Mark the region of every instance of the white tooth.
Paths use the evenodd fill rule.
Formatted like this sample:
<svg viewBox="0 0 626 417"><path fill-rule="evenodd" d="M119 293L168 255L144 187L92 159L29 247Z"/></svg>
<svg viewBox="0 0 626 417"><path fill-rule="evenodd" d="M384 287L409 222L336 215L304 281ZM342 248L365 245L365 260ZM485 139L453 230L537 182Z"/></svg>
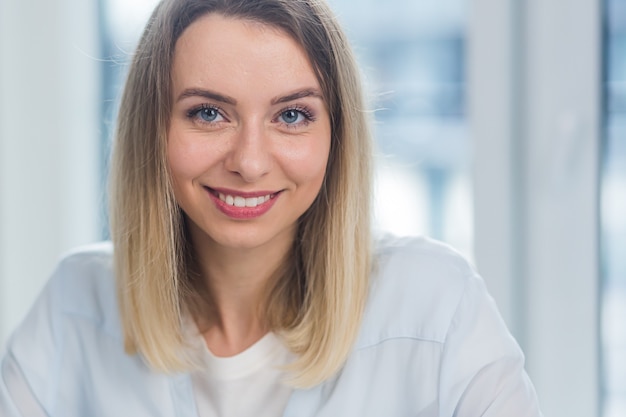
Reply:
<svg viewBox="0 0 626 417"><path fill-rule="evenodd" d="M226 198L224 194L220 193L219 194L219 199L222 201L226 201Z"/></svg>
<svg viewBox="0 0 626 417"><path fill-rule="evenodd" d="M246 198L245 201L245 206L248 207L256 207L257 205L257 198L255 197L253 198Z"/></svg>
<svg viewBox="0 0 626 417"><path fill-rule="evenodd" d="M234 199L231 195L227 195L225 199L225 201L228 205L233 206L234 204Z"/></svg>
<svg viewBox="0 0 626 417"><path fill-rule="evenodd" d="M234 206L237 207L245 207L246 203L246 202L245 198L238 196L237 195L234 199Z"/></svg>
<svg viewBox="0 0 626 417"><path fill-rule="evenodd" d="M257 198L257 205L263 204L265 201L265 197L262 196Z"/></svg>

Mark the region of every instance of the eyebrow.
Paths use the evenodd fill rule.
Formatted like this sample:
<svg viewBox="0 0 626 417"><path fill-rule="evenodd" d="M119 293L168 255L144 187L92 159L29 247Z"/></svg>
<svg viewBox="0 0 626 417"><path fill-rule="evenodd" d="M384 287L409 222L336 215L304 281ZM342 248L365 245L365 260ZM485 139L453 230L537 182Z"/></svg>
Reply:
<svg viewBox="0 0 626 417"><path fill-rule="evenodd" d="M318 98L323 99L323 97L320 91L316 89L312 88L307 88L285 96L276 98L271 101L272 105L289 102L303 98L310 97L314 97Z"/></svg>
<svg viewBox="0 0 626 417"><path fill-rule="evenodd" d="M183 91L178 97L177 102L190 97L202 97L224 103L232 105L236 105L237 102L234 98L223 95L209 90L193 88L191 88Z"/></svg>
<svg viewBox="0 0 626 417"><path fill-rule="evenodd" d="M196 88L190 88L183 91L178 97L177 102L190 97L201 97L236 106L237 102L234 98L217 93L209 90ZM272 99L271 104L273 105L292 101L308 97L314 97L324 99L320 91L314 88L307 88L288 95Z"/></svg>

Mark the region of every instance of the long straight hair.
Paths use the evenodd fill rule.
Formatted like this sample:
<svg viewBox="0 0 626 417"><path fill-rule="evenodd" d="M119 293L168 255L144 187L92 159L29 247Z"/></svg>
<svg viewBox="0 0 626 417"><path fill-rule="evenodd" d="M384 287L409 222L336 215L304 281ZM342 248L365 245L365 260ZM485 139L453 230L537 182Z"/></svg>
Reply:
<svg viewBox="0 0 626 417"><path fill-rule="evenodd" d="M371 267L370 207L371 191L371 141L358 69L346 38L330 9L322 0L164 0L155 9L140 40L130 68L121 103L112 160L111 189L111 233L115 251L115 270L126 352L141 354L152 368L164 371L179 371L194 367L183 336L182 325L184 313L201 311L191 253L193 249L186 232L185 219L174 197L166 156L167 134L172 104L171 73L174 48L183 31L198 18L209 13L216 13L231 18L256 21L282 30L302 46L315 70L330 115L332 132L330 152L324 181L316 200L300 219L292 251L268 289L262 313L271 329L281 335L287 346L299 358L288 368L293 371L292 385L303 387L315 385L335 375L345 362L357 338L368 292Z"/></svg>

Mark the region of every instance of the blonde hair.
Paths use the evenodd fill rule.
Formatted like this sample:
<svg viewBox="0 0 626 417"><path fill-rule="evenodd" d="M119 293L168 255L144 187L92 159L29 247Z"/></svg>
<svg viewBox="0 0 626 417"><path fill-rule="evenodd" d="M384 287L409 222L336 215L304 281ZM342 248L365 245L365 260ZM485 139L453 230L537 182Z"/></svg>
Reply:
<svg viewBox="0 0 626 417"><path fill-rule="evenodd" d="M329 8L322 0L164 0L156 8L142 36L132 62L121 103L113 155L111 181L111 233L115 251L115 269L126 352L139 352L155 370L180 371L194 366L188 356L181 325L185 310L193 311L198 298L184 217L174 198L165 154L172 97L170 75L175 44L184 30L198 18L209 13L256 21L281 29L303 46L315 70L330 114L332 133L330 155L324 182L315 202L300 219L297 237L284 266L270 287L263 313L271 329L282 335L286 344L299 357L289 368L294 372L293 385L303 387L312 386L333 376L344 364L358 335L369 286L371 267L370 251L371 143L357 66L346 38Z"/></svg>

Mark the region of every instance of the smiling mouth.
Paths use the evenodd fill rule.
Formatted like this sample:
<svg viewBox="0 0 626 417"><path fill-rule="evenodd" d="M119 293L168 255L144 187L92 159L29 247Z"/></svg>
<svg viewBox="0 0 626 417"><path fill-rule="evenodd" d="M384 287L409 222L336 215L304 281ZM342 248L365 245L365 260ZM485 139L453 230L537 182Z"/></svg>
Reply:
<svg viewBox="0 0 626 417"><path fill-rule="evenodd" d="M228 206L236 207L241 208L247 207L248 208L253 208L263 204L276 197L277 193L262 195L263 196L246 197L234 195L225 194L209 188L207 188L213 195L217 197Z"/></svg>

